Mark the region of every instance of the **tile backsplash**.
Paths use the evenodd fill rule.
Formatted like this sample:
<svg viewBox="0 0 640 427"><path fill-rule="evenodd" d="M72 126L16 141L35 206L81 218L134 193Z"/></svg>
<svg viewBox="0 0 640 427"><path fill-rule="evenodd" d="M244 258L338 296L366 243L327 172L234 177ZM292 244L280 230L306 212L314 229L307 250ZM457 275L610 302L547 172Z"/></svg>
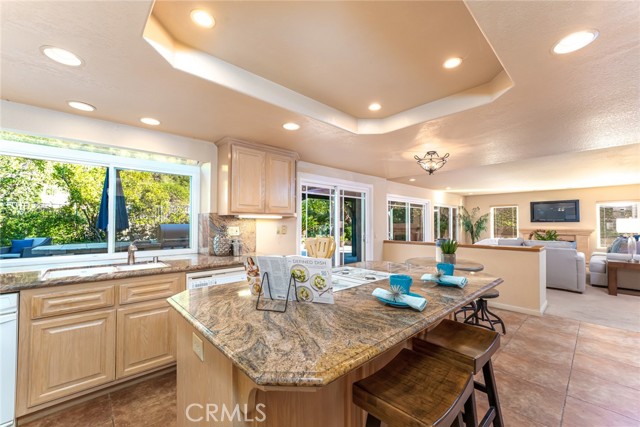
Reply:
<svg viewBox="0 0 640 427"><path fill-rule="evenodd" d="M233 216L223 216L213 213L199 214L200 229L199 244L199 248L198 252L204 254L215 255L213 249L213 239L217 236L225 236L231 239L239 239L241 243L241 254L254 253L256 250L256 219L239 219ZM240 231L240 235L231 237L226 234L228 227L239 227ZM232 255L230 251L228 255Z"/></svg>

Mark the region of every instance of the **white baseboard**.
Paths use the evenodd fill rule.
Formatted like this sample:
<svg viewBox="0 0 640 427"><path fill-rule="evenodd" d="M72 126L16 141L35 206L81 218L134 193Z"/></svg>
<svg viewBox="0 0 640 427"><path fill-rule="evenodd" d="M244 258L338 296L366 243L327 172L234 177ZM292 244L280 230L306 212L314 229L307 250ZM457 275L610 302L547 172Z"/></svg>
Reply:
<svg viewBox="0 0 640 427"><path fill-rule="evenodd" d="M524 314L538 316L542 316L545 311L547 307L547 302L546 299L539 311L537 310L524 308L522 307L505 304L497 302L489 301L489 307L496 308L516 312Z"/></svg>

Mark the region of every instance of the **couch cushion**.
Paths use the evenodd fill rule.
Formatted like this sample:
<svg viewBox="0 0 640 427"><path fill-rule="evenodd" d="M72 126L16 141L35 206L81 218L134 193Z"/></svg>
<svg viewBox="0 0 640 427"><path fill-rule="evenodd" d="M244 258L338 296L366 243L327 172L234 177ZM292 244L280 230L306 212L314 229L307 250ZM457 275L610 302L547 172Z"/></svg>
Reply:
<svg viewBox="0 0 640 427"><path fill-rule="evenodd" d="M25 239L21 240L12 240L10 253L15 254L20 254L24 248L28 248L32 247L33 243L33 239Z"/></svg>
<svg viewBox="0 0 640 427"><path fill-rule="evenodd" d="M606 273L606 257L600 256L592 256L590 260L589 267L589 271L592 273Z"/></svg>
<svg viewBox="0 0 640 427"><path fill-rule="evenodd" d="M504 238L498 239L498 245L503 246L522 246L524 241L524 239L520 237L518 238L510 238L506 239Z"/></svg>
<svg viewBox="0 0 640 427"><path fill-rule="evenodd" d="M575 249L575 242L557 241L532 240L531 240L524 240L524 246L541 246L551 248L562 248Z"/></svg>

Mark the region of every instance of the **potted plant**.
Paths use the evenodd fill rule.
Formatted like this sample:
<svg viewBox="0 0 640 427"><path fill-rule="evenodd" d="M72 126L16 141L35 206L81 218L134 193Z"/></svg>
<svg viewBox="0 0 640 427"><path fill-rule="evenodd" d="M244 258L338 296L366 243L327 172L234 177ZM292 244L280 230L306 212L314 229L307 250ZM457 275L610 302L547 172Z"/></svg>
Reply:
<svg viewBox="0 0 640 427"><path fill-rule="evenodd" d="M450 264L456 264L456 257L455 253L458 247L458 242L454 240L447 240L441 244L442 256L442 262Z"/></svg>
<svg viewBox="0 0 640 427"><path fill-rule="evenodd" d="M532 232L533 238L534 236L536 240L547 241L554 241L558 240L558 233L554 230L543 230L539 229ZM531 239L531 234L530 237Z"/></svg>
<svg viewBox="0 0 640 427"><path fill-rule="evenodd" d="M468 233L471 238L472 244L479 240L481 234L487 230L487 225L489 216L489 212L476 218L480 208L476 207L472 209L471 214L463 205L458 208L460 212L459 217L463 228L466 233Z"/></svg>

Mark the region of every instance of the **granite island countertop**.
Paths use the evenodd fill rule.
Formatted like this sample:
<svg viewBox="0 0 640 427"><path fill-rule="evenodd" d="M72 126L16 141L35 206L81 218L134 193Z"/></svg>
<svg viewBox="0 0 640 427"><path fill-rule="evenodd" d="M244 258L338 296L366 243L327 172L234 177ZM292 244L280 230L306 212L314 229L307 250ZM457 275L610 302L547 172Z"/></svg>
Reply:
<svg viewBox="0 0 640 427"><path fill-rule="evenodd" d="M368 269L412 275L414 281L411 291L423 296L429 301L424 311L419 312L406 308L393 308L378 301L371 294L376 287L389 288L388 279L344 290L334 294L335 304L289 302L286 313L259 311L255 309L256 297L248 294L248 285L242 283L184 291L168 299L169 303L197 330L251 379L255 383L262 386L321 386L329 383L434 324L458 308L475 299L488 290L502 283L502 279L483 273L455 272L468 278L468 284L463 288L439 286L431 282L422 282L419 277L429 269L386 262L365 262L351 265Z"/></svg>
<svg viewBox="0 0 640 427"><path fill-rule="evenodd" d="M169 265L169 267L114 272L106 274L96 274L88 276L75 276L47 279L43 279L44 273L49 269L57 269L66 267L71 268L73 264L47 264L44 257L42 264L22 267L20 270L5 272L0 269L0 294L4 293L17 292L28 289L66 285L78 283L95 282L132 277L161 274L207 270L236 266L242 266L242 257L222 257L197 254L193 255L177 255L160 257L160 261ZM107 265L124 262L120 260L102 260L89 264L93 266ZM140 256L139 261L147 259ZM88 266L89 263L82 263Z"/></svg>

